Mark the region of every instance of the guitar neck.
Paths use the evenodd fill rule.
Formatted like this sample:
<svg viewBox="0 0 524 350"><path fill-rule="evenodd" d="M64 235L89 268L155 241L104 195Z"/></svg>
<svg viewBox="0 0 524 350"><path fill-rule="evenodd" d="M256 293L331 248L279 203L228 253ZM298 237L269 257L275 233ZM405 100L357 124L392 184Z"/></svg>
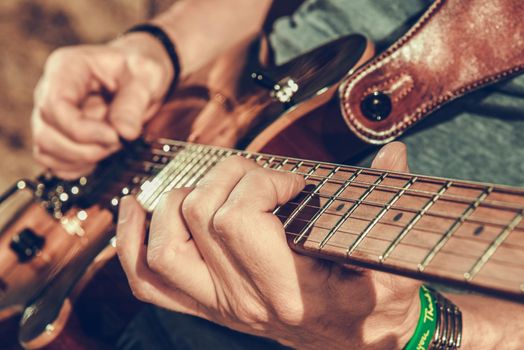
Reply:
<svg viewBox="0 0 524 350"><path fill-rule="evenodd" d="M252 159L263 167L304 175L307 185L299 196L274 211L283 223L292 248L308 255L395 273L425 280L432 280L524 302L524 190L510 187L401 173L268 155L162 139L152 145L153 155L146 163L148 172L156 174L135 181L137 185L133 192L146 210L153 211L161 194L174 188L194 186L221 159L231 155L238 155Z"/></svg>

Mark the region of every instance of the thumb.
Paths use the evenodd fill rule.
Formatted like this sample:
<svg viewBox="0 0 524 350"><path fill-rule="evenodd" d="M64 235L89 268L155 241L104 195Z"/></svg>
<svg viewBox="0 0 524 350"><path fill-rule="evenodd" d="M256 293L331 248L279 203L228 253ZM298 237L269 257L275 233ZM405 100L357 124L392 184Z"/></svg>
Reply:
<svg viewBox="0 0 524 350"><path fill-rule="evenodd" d="M133 140L139 137L141 133L143 124L151 102L151 93L136 80L122 85L116 94L111 104L109 114L109 120L120 136L128 140Z"/></svg>
<svg viewBox="0 0 524 350"><path fill-rule="evenodd" d="M392 142L384 146L378 153L375 157L372 163L371 167L380 169L403 172L409 172L409 169L407 157L407 148L405 144L397 141L398 142Z"/></svg>
<svg viewBox="0 0 524 350"><path fill-rule="evenodd" d="M121 199L118 218L118 223L116 233L116 247L119 258L127 276L132 276L136 275L136 270L139 261L145 257L146 252L146 248L144 244L146 233L145 229L146 215L139 203L131 196L126 196Z"/></svg>

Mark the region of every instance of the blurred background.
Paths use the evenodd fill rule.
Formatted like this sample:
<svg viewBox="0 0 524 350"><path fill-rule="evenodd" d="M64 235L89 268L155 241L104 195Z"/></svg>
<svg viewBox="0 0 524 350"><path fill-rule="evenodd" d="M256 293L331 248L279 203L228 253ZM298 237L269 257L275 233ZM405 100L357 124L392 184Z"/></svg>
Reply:
<svg viewBox="0 0 524 350"><path fill-rule="evenodd" d="M47 56L57 47L82 43L102 43L110 40L130 26L143 21L169 7L174 0L0 0L0 167L0 193L20 177L32 177L41 170L31 158L31 142L30 119L33 90L41 74Z"/></svg>

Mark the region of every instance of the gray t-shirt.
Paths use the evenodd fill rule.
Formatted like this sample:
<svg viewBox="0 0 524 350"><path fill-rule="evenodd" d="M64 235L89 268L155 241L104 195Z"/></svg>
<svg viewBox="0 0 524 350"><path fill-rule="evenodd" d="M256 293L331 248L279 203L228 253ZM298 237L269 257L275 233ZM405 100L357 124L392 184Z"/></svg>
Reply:
<svg viewBox="0 0 524 350"><path fill-rule="evenodd" d="M407 144L411 171L415 173L520 186L524 186L524 127L524 74L512 79L470 94L438 111L421 123L407 135L399 139ZM282 63L308 50L344 35L354 33L361 33L376 43L379 50L384 49L405 32L431 2L427 0L404 0L400 1L378 0L307 0L292 16L279 19L275 24L270 40L275 52L276 63Z"/></svg>

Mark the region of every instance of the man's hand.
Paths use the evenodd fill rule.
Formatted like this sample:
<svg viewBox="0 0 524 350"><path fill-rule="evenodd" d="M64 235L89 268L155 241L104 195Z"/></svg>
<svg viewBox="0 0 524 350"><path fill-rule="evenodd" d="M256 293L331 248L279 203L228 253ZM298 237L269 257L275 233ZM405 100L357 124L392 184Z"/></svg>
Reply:
<svg viewBox="0 0 524 350"><path fill-rule="evenodd" d="M65 178L75 178L92 170L98 161L115 151L119 148L119 136L130 140L139 137L143 125L159 108L173 76L173 70L166 52L158 41L146 33L132 33L105 45L85 45L58 49L49 58L46 64L44 73L35 91L32 121L35 157L39 163Z"/></svg>
<svg viewBox="0 0 524 350"><path fill-rule="evenodd" d="M415 328L419 313L418 282L374 271L355 271L340 265L314 259L296 254L289 249L281 221L271 212L275 207L290 200L300 192L305 182L300 176L261 168L250 160L234 156L220 163L194 189L177 189L164 196L153 214L147 246L145 244L145 215L138 203L130 197L122 200L117 236L118 253L133 292L140 299L176 311L200 316L238 330L275 339L287 345L303 348L335 348L398 349L405 345ZM407 171L405 147L399 143L393 143L383 148L373 166L398 171Z"/></svg>

